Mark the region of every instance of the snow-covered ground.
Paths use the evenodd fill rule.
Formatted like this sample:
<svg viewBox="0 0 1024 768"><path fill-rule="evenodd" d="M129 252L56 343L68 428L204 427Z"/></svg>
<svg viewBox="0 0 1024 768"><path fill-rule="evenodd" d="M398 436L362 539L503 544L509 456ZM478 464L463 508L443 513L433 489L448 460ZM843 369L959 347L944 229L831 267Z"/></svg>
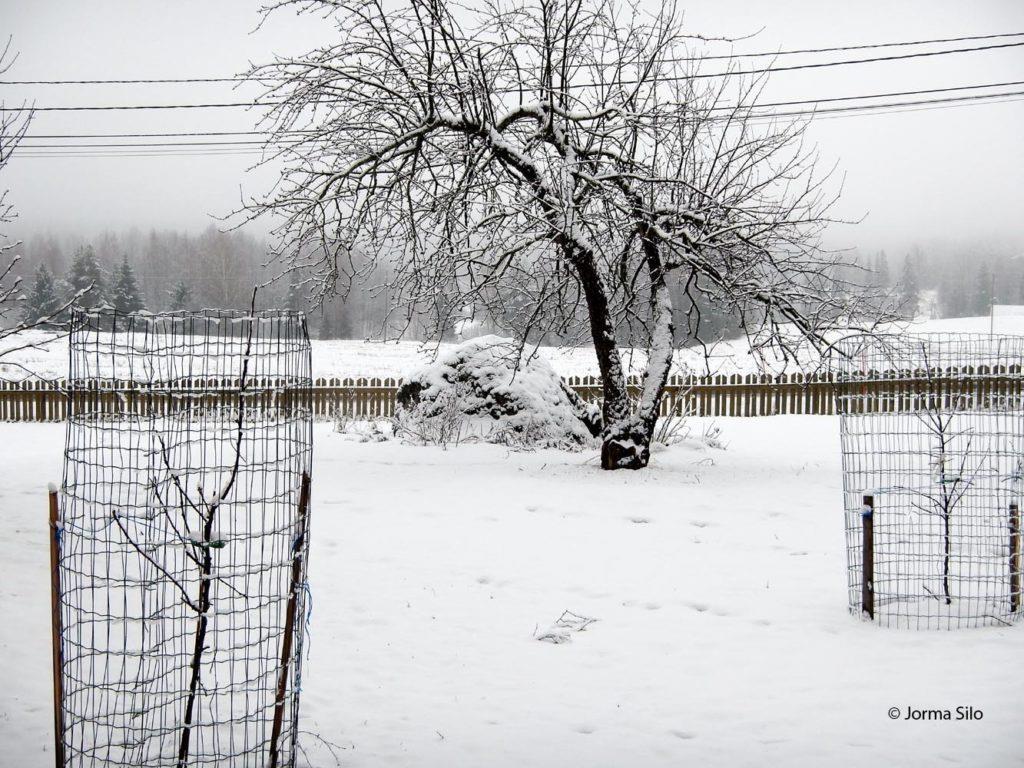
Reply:
<svg viewBox="0 0 1024 768"><path fill-rule="evenodd" d="M403 341L313 340L313 373L315 377L402 377L405 373L434 359L438 350L450 349L456 345ZM68 354L66 339L41 331L32 331L0 341L0 379L21 379L32 375L47 378L62 378L67 374ZM758 371L765 363L751 355L746 340L732 340L710 346L707 360L703 349L695 348L677 351L674 362L675 373L746 373ZM591 347L567 348L541 347L540 352L562 376L598 375L597 362ZM909 326L913 332L960 332L989 333L990 317L923 321ZM1024 316L996 317L995 333L1024 334ZM642 372L644 357L642 352L633 353L627 350L623 355L624 364L634 373ZM769 363L770 370L780 371L785 365ZM3 354L5 350L30 345L11 354Z"/></svg>
<svg viewBox="0 0 1024 768"><path fill-rule="evenodd" d="M343 766L617 767L676 766L1005 766L1022 764L1020 720L1024 698L1023 627L939 632L882 630L847 614L838 425L833 417L786 417L722 420L727 450L709 449L694 441L656 453L648 471L602 473L593 454L550 451L512 453L491 444L441 448L356 442L316 425L311 563L313 614L302 698L302 728L335 743ZM46 483L60 477L63 427L45 424L0 424L0 681L0 765L25 768L52 766ZM984 718L960 721L891 721L888 710L975 708ZM566 610L598 620L560 645L536 640ZM324 747L306 735L310 759L317 768L336 765ZM708 422L693 420L694 435Z"/></svg>

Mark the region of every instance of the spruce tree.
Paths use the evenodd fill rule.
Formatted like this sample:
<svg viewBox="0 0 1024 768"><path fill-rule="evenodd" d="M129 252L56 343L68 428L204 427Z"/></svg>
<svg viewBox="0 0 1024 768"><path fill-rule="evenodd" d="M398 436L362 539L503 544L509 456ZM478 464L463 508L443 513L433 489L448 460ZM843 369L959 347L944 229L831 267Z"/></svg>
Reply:
<svg viewBox="0 0 1024 768"><path fill-rule="evenodd" d="M319 339L331 339L335 338L335 334L333 326L333 310L325 305L321 307L321 318L319 328Z"/></svg>
<svg viewBox="0 0 1024 768"><path fill-rule="evenodd" d="M67 277L67 283L71 294L76 294L82 291L88 291L79 297L78 303L84 307L94 307L102 303L104 298L104 286L101 269L91 246L86 246L76 251Z"/></svg>
<svg viewBox="0 0 1024 768"><path fill-rule="evenodd" d="M124 255L121 263L114 271L109 293L109 301L116 310L125 314L138 311L143 309L143 302L140 296L134 272L128 260L128 255Z"/></svg>
<svg viewBox="0 0 1024 768"><path fill-rule="evenodd" d="M882 251L876 256L875 265L875 284L883 289L887 289L891 284L891 280L886 252Z"/></svg>
<svg viewBox="0 0 1024 768"><path fill-rule="evenodd" d="M28 296L23 311L23 320L27 323L33 323L44 317L52 315L56 312L61 303L57 294L55 282L52 274L44 263L40 263L35 274L31 292Z"/></svg>
<svg viewBox="0 0 1024 768"><path fill-rule="evenodd" d="M289 310L296 311L305 310L307 301L302 289L302 286L297 279L293 276L289 284L287 292L285 296L285 308Z"/></svg>
<svg viewBox="0 0 1024 768"><path fill-rule="evenodd" d="M942 317L962 317L969 313L967 309L967 298L964 286L963 274L954 266L946 269L939 287L939 298Z"/></svg>
<svg viewBox="0 0 1024 768"><path fill-rule="evenodd" d="M917 270L916 259L911 255L906 255L904 262L900 283L899 299L902 310L910 319L916 317L920 300L920 288Z"/></svg>
<svg viewBox="0 0 1024 768"><path fill-rule="evenodd" d="M981 267L976 274L972 306L973 313L977 316L988 315L991 309L993 285L993 274L991 268L988 263L983 263Z"/></svg>
<svg viewBox="0 0 1024 768"><path fill-rule="evenodd" d="M180 279L174 287L169 293L169 309L172 311L182 311L190 308L192 297L192 290L190 286L184 279Z"/></svg>

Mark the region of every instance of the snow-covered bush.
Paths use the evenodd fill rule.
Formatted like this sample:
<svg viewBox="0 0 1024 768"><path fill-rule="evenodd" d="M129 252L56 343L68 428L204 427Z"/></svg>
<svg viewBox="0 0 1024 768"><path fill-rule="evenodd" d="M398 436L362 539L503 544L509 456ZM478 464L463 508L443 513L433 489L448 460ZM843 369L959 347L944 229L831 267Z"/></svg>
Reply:
<svg viewBox="0 0 1024 768"><path fill-rule="evenodd" d="M536 355L520 361L520 346L513 340L490 335L475 338L441 354L436 361L408 376L398 391L399 412L396 418L396 432L412 433L414 437L435 435L453 443L468 437L520 447L550 447L579 448L592 445L594 437L600 433L600 416L596 406L585 402L563 382L547 361Z"/></svg>

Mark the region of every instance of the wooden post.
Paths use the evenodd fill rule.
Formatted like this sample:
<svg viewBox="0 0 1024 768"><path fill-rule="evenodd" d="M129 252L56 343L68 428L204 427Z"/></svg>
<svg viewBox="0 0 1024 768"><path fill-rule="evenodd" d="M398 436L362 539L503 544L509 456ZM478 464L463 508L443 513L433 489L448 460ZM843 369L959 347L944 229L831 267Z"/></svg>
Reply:
<svg viewBox="0 0 1024 768"><path fill-rule="evenodd" d="M288 680L288 673L291 662L298 595L301 583L303 562L302 558L306 537L310 487L310 477L303 472L300 489L299 506L299 532L293 544L292 555L292 568L284 628L274 715L270 745L269 764L270 768L277 768L280 736L282 731Z"/></svg>
<svg viewBox="0 0 1024 768"><path fill-rule="evenodd" d="M862 612L867 615L869 619L874 620L874 560L873 537L873 519L874 503L872 495L865 495L863 499L862 516L862 527L863 531L862 542Z"/></svg>
<svg viewBox="0 0 1024 768"><path fill-rule="evenodd" d="M49 533L50 543L52 662L54 709L54 742L55 762L56 768L63 768L65 763L63 735L63 686L61 656L61 637L62 633L60 603L59 541L61 532L59 518L58 490L51 485L49 492Z"/></svg>
<svg viewBox="0 0 1024 768"><path fill-rule="evenodd" d="M1021 547L1021 518L1019 505L1015 503L1010 503L1010 547L1009 552L1010 580L1010 612L1015 613L1021 608L1021 587L1022 567L1021 558L1022 554Z"/></svg>

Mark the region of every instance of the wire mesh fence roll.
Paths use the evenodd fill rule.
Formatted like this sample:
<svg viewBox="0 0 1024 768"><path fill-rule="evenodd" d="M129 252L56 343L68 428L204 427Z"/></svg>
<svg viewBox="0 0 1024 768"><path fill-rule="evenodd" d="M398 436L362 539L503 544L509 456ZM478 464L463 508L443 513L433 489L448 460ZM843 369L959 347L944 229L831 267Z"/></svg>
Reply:
<svg viewBox="0 0 1024 768"><path fill-rule="evenodd" d="M1021 619L1022 540L1020 510L1024 461L1024 337L963 334L928 334L886 337L856 336L838 343L829 364L835 376L837 407L840 413L850 611L886 626L939 629L1011 624Z"/></svg>
<svg viewBox="0 0 1024 768"><path fill-rule="evenodd" d="M210 311L153 315L75 309L71 320L68 420L59 540L59 614L62 744L67 766L293 766L295 759L304 616L312 421L310 344L304 317L300 313Z"/></svg>

